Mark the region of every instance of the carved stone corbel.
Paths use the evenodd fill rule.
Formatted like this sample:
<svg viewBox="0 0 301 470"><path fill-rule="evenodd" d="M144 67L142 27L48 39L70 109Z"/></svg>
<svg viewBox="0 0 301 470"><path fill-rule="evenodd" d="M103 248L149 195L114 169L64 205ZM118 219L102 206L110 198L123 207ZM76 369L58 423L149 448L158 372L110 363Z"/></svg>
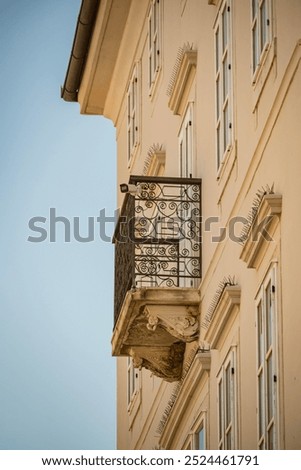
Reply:
<svg viewBox="0 0 301 470"><path fill-rule="evenodd" d="M133 366L140 369L143 367L151 371L155 375L169 382L180 380L182 372L183 358L185 347L184 343L178 342L180 343L175 343L168 347L163 347L157 346L145 348L146 347L138 346L133 347L128 351L133 360Z"/></svg>
<svg viewBox="0 0 301 470"><path fill-rule="evenodd" d="M148 320L147 327L148 331L155 331L159 325L166 330L170 335L185 342L190 342L196 340L199 334L198 308L195 306L163 306L147 305L144 310L144 314Z"/></svg>
<svg viewBox="0 0 301 470"><path fill-rule="evenodd" d="M115 356L131 356L135 367L147 369L157 376L169 382L177 381L181 379L187 343L197 341L199 334L199 313L200 297L197 289L187 288L150 287L132 290L127 293L119 318L115 326L112 341L112 351Z"/></svg>

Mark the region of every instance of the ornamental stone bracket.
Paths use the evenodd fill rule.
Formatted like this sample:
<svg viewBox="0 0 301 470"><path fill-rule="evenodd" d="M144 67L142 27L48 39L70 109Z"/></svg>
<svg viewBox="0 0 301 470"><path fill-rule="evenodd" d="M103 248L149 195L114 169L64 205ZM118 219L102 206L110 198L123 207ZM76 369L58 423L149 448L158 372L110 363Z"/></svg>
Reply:
<svg viewBox="0 0 301 470"><path fill-rule="evenodd" d="M127 293L119 318L115 326L112 339L112 351L114 356L131 356L135 367L148 369L155 375L169 382L177 381L181 378L186 345L186 343L197 340L199 335L199 295L196 288L141 288Z"/></svg>
<svg viewBox="0 0 301 470"><path fill-rule="evenodd" d="M198 311L197 307L191 306L159 306L147 305L144 310L144 314L148 320L147 327L149 331L155 331L159 325L161 326L171 335L185 342L190 342L198 338L199 324L198 317Z"/></svg>
<svg viewBox="0 0 301 470"><path fill-rule="evenodd" d="M133 366L140 369L143 367L151 371L155 375L169 382L173 382L181 377L182 369L183 357L185 349L185 344L181 342L175 343L170 346L160 347L149 347L137 346L130 349L129 353L133 360Z"/></svg>

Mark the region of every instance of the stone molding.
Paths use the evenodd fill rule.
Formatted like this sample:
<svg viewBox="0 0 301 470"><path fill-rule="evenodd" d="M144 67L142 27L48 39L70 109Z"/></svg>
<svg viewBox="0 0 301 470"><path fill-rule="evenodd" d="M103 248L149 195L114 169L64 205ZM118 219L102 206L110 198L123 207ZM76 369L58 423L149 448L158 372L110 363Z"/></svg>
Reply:
<svg viewBox="0 0 301 470"><path fill-rule="evenodd" d="M233 286L226 286L216 307L213 313L211 322L209 327L203 339L210 344L211 349L216 348L219 340L222 334L225 329L226 325L230 320L231 316L237 311L240 304L241 292L241 288L237 285Z"/></svg>
<svg viewBox="0 0 301 470"><path fill-rule="evenodd" d="M180 64L175 77L173 86L168 105L174 114L181 114L180 110L184 95L188 85L192 80L195 76L197 60L197 50L184 50L183 53Z"/></svg>
<svg viewBox="0 0 301 470"><path fill-rule="evenodd" d="M278 224L282 209L282 196L278 194L266 194L263 198L256 215L253 221L241 252L240 257L247 265L248 268L258 268L260 261L260 255L267 246L268 243L272 241L272 237Z"/></svg>

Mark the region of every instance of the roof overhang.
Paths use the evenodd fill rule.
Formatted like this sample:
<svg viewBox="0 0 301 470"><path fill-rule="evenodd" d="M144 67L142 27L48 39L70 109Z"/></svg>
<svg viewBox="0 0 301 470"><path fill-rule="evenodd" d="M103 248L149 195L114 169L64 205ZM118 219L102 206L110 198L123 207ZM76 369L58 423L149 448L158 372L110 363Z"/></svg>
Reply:
<svg viewBox="0 0 301 470"><path fill-rule="evenodd" d="M81 114L92 114L105 115L105 105L112 81L113 74L121 52L121 46L131 6L132 0L83 0L80 12L65 82L62 88L62 98L68 101L78 101L80 105Z"/></svg>
<svg viewBox="0 0 301 470"><path fill-rule="evenodd" d="M64 84L61 88L61 96L65 101L74 102L78 102L78 93L85 64L88 53L91 38L100 1L101 0L82 0L81 6L79 14L69 62Z"/></svg>

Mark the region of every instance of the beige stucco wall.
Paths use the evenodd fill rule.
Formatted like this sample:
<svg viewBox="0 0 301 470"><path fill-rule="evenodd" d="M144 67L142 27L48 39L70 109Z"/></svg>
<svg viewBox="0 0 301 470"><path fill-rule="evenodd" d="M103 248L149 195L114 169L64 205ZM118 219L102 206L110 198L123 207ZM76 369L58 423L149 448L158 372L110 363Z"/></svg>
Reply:
<svg viewBox="0 0 301 470"><path fill-rule="evenodd" d="M153 95L150 98L147 81L148 67L147 17L149 5L147 0L132 0L114 70L103 108L103 114L113 119L116 128L117 148L117 175L118 205L122 203L123 196L119 191L119 184L127 182L130 174L142 174L148 151L153 144L161 144L166 153L165 176L179 176L178 136L183 116L173 114L168 105L167 89L170 83L179 47L189 43L197 52L196 74L185 91L185 102L194 102L194 165L193 176L202 178L202 212L204 220L215 215L219 219L210 232L203 232L202 264L203 278L200 287L201 319L205 317L220 281L226 276L233 275L241 289L241 299L239 308L223 332L219 341L211 353L211 368L201 376L197 390L193 391L185 413L168 441L171 448L184 448L187 444L187 440L199 413L206 413L206 446L216 449L218 445L217 414L217 374L230 348L235 346L237 354L237 403L238 448L252 449L257 447L256 352L256 319L255 296L272 262L277 264L277 355L279 375L277 379L278 395L278 448L301 449L301 343L298 338L301 327L301 311L299 267L301 263L300 237L301 229L300 209L301 141L300 123L301 107L301 72L300 68L301 48L301 4L299 0L273 0L272 24L273 36L269 50L256 82L252 84L250 10L250 1L234 0L232 4L233 55L232 60L233 84L233 145L219 176L216 169L215 127L214 26L219 5L208 5L208 0L164 0L162 13L161 68ZM128 410L126 392L126 358L118 358L117 386L118 445L119 449L152 448L159 446L161 437L158 428L167 405L176 385L164 383L143 368L140 378L139 401L132 410ZM264 246L261 263L255 268L249 268L241 258L242 246L228 237L221 243L212 243L212 236L217 235L221 226L228 229L231 217L248 215L258 189L274 184L275 193L282 195L282 212L271 242ZM126 91L135 63L139 64L140 92L140 142L129 166L127 159L127 124ZM201 329L200 346L206 336L206 329ZM238 223L235 235L239 235L241 227ZM81 94L87 95L86 88Z"/></svg>
<svg viewBox="0 0 301 470"><path fill-rule="evenodd" d="M195 175L203 179L203 217L220 216L220 226L227 226L230 217L236 215L247 216L257 189L274 183L275 191L283 195L283 208L280 223L258 269L248 269L240 257L242 246L228 239L219 245L211 242L212 233L204 234L203 255L203 282L201 286L202 314L206 312L220 280L226 275L234 274L242 290L240 311L230 329L212 354L211 371L206 385L210 390L210 405L207 445L217 449L217 440L216 377L221 365L231 346L236 345L238 357L238 397L239 409L237 418L239 426L238 448L251 449L257 447L256 386L256 356L255 299L256 293L272 260L278 261L278 354L280 367L279 396L280 447L300 449L301 437L300 431L301 409L298 400L300 393L300 347L296 333L300 327L300 299L298 289L298 268L300 261L298 205L298 185L301 172L299 119L301 107L300 96L300 69L295 58L295 66L286 70L293 54L300 58L300 52L295 50L300 31L301 6L299 2L274 2L275 51L270 50L270 55L276 54L272 65L262 72L264 83L253 85L250 65L251 51L248 2L234 2L233 11L234 81L233 85L234 105L234 134L236 145L227 168L219 181L216 175L214 128L214 82L213 27L217 9L206 2L188 1L181 17L180 8L183 2L166 0L164 4L163 27L163 68L154 98L149 100L147 82L147 42L143 42L137 50L135 60L141 60L142 91L141 110L141 142L131 167L126 166L126 112L124 104L117 123L118 147L118 181L126 181L129 173L141 174L148 148L154 143L162 144L166 151L165 176L178 176L177 139L182 117L173 115L168 106L168 98L166 94L178 48L188 41L198 50L197 74L188 92L188 99L195 103ZM125 445L124 438L120 438L120 446L151 448L158 444L156 429L173 385L153 385L158 379L150 378L148 372L143 371L141 406L128 435L122 388L118 393L118 416L123 418L119 423L119 435L131 437ZM204 397L194 394L171 444L175 449L183 445L199 405ZM119 384L124 383L124 370L119 377ZM146 36L146 23L142 38Z"/></svg>

